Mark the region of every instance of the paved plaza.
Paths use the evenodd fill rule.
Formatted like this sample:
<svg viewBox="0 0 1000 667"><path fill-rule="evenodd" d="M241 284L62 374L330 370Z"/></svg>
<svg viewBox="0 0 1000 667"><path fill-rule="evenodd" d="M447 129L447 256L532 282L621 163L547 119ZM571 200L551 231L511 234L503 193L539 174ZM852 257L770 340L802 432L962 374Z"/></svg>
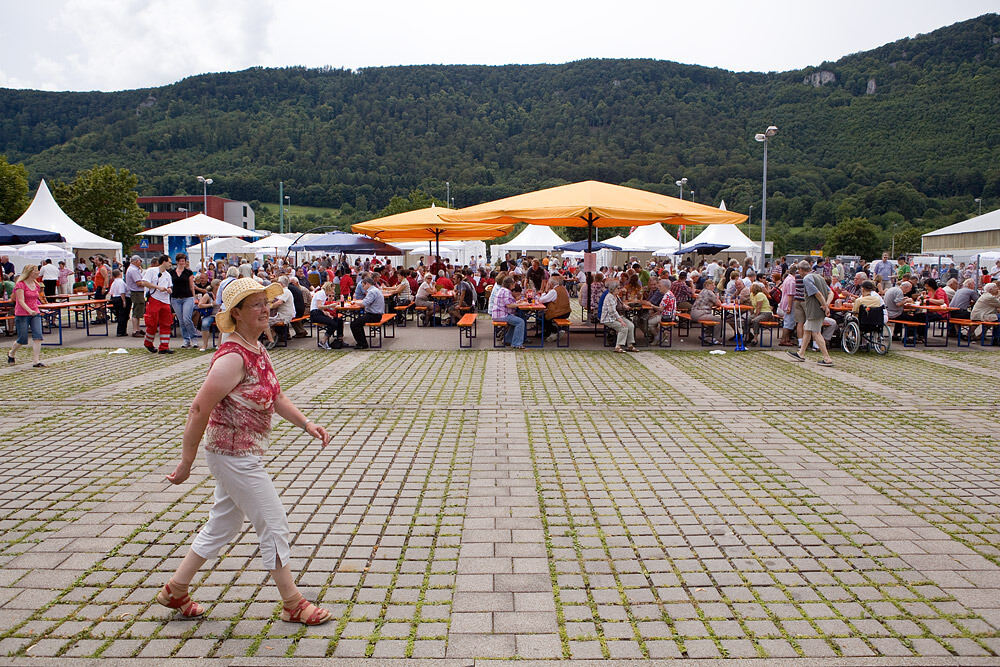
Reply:
<svg viewBox="0 0 1000 667"><path fill-rule="evenodd" d="M1000 664L1000 455L996 415L1000 354L990 351L894 351L888 357L835 355L835 368L793 363L780 351L716 354L690 348L620 355L601 350L405 350L322 352L309 345L272 352L282 387L310 418L331 431L332 445L323 451L301 431L277 420L267 461L293 527L292 565L305 594L333 611L333 622L310 628L279 621L280 599L256 555L256 538L249 524L227 553L195 579L192 595L209 609L201 620L181 620L152 600L207 517L214 485L201 456L188 483L173 487L162 478L175 464L187 408L207 369L208 355L184 351L168 357L95 348L45 349L45 370L21 364L0 373L0 663L69 664L72 658L192 658L192 664L306 664L333 656L347 664L384 665L399 657L468 666L479 659L646 661L680 658L783 665L802 657L811 664Z"/></svg>

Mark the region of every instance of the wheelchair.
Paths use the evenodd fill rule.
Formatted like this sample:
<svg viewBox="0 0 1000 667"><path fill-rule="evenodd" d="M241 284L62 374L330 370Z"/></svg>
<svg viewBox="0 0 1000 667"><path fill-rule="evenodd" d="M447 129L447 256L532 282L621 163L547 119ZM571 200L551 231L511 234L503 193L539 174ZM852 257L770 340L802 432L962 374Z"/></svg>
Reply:
<svg viewBox="0 0 1000 667"><path fill-rule="evenodd" d="M859 310L858 315L848 314L843 327L841 344L844 351L849 354L855 354L859 349L872 350L881 355L887 354L891 345L892 333L890 329L884 322L884 308L880 306L869 308L862 306Z"/></svg>

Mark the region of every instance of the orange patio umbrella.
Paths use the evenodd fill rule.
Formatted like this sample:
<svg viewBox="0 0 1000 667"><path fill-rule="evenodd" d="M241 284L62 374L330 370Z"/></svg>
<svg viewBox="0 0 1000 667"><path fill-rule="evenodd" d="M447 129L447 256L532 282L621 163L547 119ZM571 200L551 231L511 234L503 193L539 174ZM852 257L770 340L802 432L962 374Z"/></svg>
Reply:
<svg viewBox="0 0 1000 667"><path fill-rule="evenodd" d="M426 241L435 241L438 245L436 254L440 254L439 243L443 241L485 240L504 236L512 229L514 222L489 223L475 222L453 222L443 220L439 215L448 212L454 212L453 209L432 206L427 208L405 212L371 220L352 225L352 231L370 236L384 242Z"/></svg>
<svg viewBox="0 0 1000 667"><path fill-rule="evenodd" d="M588 252L595 227L637 226L656 223L705 225L710 224L739 224L748 219L746 215L634 188L590 180L526 193L449 212L442 211L440 218L445 222L511 224L517 222L553 226L588 227Z"/></svg>

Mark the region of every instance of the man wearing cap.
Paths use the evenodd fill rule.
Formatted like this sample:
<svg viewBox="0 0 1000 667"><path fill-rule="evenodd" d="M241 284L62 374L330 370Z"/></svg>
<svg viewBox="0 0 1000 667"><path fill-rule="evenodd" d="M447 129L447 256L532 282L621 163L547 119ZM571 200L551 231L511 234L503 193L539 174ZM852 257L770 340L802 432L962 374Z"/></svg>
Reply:
<svg viewBox="0 0 1000 667"><path fill-rule="evenodd" d="M367 337L363 326L369 322L379 322L385 311L385 305L384 298L380 290L374 285L374 279L371 274L366 273L361 281L360 286L364 294L362 301L362 313L352 321L350 326L357 348L363 350L368 348Z"/></svg>

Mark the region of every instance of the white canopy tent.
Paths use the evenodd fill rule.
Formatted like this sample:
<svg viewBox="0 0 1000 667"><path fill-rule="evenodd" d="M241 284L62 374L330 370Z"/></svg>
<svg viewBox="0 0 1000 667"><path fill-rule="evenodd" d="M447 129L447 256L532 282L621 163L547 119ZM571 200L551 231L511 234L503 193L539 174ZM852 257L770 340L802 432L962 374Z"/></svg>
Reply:
<svg viewBox="0 0 1000 667"><path fill-rule="evenodd" d="M653 251L665 249L677 249L679 244L678 240L665 230L662 223L656 223L648 225L639 226L623 240L622 251ZM614 243L611 241L604 241L608 243Z"/></svg>
<svg viewBox="0 0 1000 667"><path fill-rule="evenodd" d="M240 238L228 237L220 237L207 240L202 244L189 245L186 250L192 267L199 268L202 257L202 245L206 248L206 256L211 261L216 254L237 255L253 258L254 250L247 250L248 244Z"/></svg>
<svg viewBox="0 0 1000 667"><path fill-rule="evenodd" d="M491 257L495 258L507 252L516 253L524 253L532 251L539 251L543 252L552 251L555 246L567 242L553 231L551 227L543 225L529 225L513 239L507 243L491 246Z"/></svg>
<svg viewBox="0 0 1000 667"><path fill-rule="evenodd" d="M22 226L59 233L66 239L66 243L60 245L72 250L97 251L104 251L118 258L122 257L122 244L101 237L85 229L65 214L54 199L44 180L42 180L30 206L14 223Z"/></svg>
<svg viewBox="0 0 1000 667"><path fill-rule="evenodd" d="M691 246L699 243L703 243L730 246L723 252L734 253L740 252L747 253L759 252L760 242L754 241L748 237L734 224L716 224L707 226L694 238L684 246Z"/></svg>
<svg viewBox="0 0 1000 667"><path fill-rule="evenodd" d="M447 257L460 266L468 264L471 259L481 255L485 262L486 252L486 243L480 240L475 241L440 241L440 253L443 258ZM428 242L424 241L416 242L393 242L392 245L406 251L403 264L407 266L415 266L420 256L425 256L425 265L432 261L431 257L437 253L429 251Z"/></svg>
<svg viewBox="0 0 1000 667"><path fill-rule="evenodd" d="M284 255L288 248L294 241L298 234L281 234L273 233L246 245L246 249L258 254L267 253Z"/></svg>
<svg viewBox="0 0 1000 667"><path fill-rule="evenodd" d="M255 238L264 236L262 233L250 230L200 213L183 219L141 232L137 235L164 237L172 236L189 237L251 237Z"/></svg>
<svg viewBox="0 0 1000 667"><path fill-rule="evenodd" d="M7 246L0 250L0 254L8 254L11 262L15 265L15 271L19 272L24 266L31 264L37 265L43 263L47 259L51 259L54 265L61 261L66 261L68 266L72 267L74 260L73 253L56 244L38 243L31 242L17 247ZM10 248L9 253L5 248Z"/></svg>

